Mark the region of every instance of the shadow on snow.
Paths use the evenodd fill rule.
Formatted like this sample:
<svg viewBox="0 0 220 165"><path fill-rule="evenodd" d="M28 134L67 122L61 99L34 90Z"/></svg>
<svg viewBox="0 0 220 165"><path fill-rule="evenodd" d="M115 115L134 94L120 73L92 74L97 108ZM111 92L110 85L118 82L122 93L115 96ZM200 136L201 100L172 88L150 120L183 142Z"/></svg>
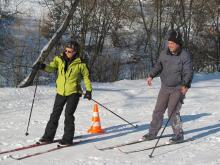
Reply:
<svg viewBox="0 0 220 165"><path fill-rule="evenodd" d="M128 134L142 131L146 131L147 132L148 127L149 129L149 124L145 124L139 125L136 129L131 126L127 124L123 124L114 126L106 128L105 129L105 133L103 134L105 136L102 136L102 134L99 136L96 135L98 134L89 134L83 135L83 138L89 138L84 141L83 144L90 142L97 142L111 139L123 136ZM196 138L196 139L205 137L211 134L213 134L219 131L220 131L220 123L218 124L216 124L204 127L184 131L184 134L188 134L192 133L201 132L202 130L202 133L198 133L198 134L192 137L192 138ZM209 113L200 113L202 114L190 115L183 115L182 117L183 123L185 123L191 121L196 120L203 117L212 115ZM167 120L166 118L163 123L164 126ZM137 124L137 122L135 122L131 124ZM172 136L172 134L169 135Z"/></svg>

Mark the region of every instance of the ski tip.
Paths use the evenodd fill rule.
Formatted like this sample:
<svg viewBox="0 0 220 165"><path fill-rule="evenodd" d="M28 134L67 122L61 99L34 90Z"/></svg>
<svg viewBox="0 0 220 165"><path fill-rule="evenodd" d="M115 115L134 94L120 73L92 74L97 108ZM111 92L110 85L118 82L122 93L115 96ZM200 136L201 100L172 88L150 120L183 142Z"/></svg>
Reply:
<svg viewBox="0 0 220 165"><path fill-rule="evenodd" d="M19 158L17 158L11 155L8 156L8 157L15 160L19 160Z"/></svg>
<svg viewBox="0 0 220 165"><path fill-rule="evenodd" d="M128 153L119 148L114 148L121 152L125 154L129 154Z"/></svg>

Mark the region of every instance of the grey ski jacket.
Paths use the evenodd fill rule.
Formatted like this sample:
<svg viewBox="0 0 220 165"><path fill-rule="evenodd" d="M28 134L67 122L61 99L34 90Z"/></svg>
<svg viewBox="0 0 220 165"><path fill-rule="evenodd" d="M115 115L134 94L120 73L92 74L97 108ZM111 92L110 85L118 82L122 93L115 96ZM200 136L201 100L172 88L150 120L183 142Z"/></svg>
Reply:
<svg viewBox="0 0 220 165"><path fill-rule="evenodd" d="M193 76L193 71L191 58L189 53L188 53L183 49L181 49L177 55L172 55L170 51L168 49L161 51L159 58L157 62L148 75L149 76L153 78L160 74L160 77L163 85L170 87L185 86L189 88L191 87L191 84Z"/></svg>

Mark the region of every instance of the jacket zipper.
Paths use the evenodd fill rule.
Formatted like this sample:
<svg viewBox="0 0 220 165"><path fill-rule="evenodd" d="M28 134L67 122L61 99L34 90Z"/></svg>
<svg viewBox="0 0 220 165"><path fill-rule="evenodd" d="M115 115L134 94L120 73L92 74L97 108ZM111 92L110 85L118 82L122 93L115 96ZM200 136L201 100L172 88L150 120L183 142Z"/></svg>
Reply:
<svg viewBox="0 0 220 165"><path fill-rule="evenodd" d="M66 78L66 74L64 74L65 79L64 84L64 97L65 95L65 91L66 79L68 77L69 78L72 72L72 67L69 74L67 77Z"/></svg>
<svg viewBox="0 0 220 165"><path fill-rule="evenodd" d="M66 80L66 76L64 72L64 79L65 77L64 86L64 90L63 94L65 97L65 90ZM72 72L72 67L71 70L68 76L68 78L69 78ZM62 71L63 73L63 70Z"/></svg>
<svg viewBox="0 0 220 165"><path fill-rule="evenodd" d="M65 97L65 90L66 78L64 68L61 70L61 74L62 72L61 76L63 74L64 76L64 90L63 94ZM63 72L64 72L64 73L63 73Z"/></svg>
<svg viewBox="0 0 220 165"><path fill-rule="evenodd" d="M68 76L69 78L72 72L72 67Z"/></svg>

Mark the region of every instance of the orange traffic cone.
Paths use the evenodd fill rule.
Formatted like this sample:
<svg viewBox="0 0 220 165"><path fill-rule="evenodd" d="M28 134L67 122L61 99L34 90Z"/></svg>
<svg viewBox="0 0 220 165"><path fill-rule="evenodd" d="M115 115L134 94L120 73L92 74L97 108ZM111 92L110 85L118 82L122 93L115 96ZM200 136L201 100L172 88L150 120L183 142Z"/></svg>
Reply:
<svg viewBox="0 0 220 165"><path fill-rule="evenodd" d="M98 105L96 104L94 104L93 113L92 121L93 123L91 127L88 131L88 133L96 134L97 133L104 133L104 131L101 127L99 115L98 109Z"/></svg>

